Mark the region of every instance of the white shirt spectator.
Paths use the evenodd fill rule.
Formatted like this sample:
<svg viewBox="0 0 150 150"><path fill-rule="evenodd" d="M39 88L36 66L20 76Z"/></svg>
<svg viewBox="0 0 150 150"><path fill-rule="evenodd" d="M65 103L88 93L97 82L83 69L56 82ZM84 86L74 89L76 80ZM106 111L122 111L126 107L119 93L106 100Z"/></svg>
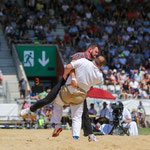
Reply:
<svg viewBox="0 0 150 150"><path fill-rule="evenodd" d="M136 81L130 81L129 85L134 89L138 88L139 87L139 83Z"/></svg>
<svg viewBox="0 0 150 150"><path fill-rule="evenodd" d="M85 12L87 13L85 14L87 19L90 19L92 16L91 12L87 11L89 12Z"/></svg>
<svg viewBox="0 0 150 150"><path fill-rule="evenodd" d="M13 31L13 27L11 25L7 25L9 26L6 26L5 31L6 34L8 34L12 32Z"/></svg>
<svg viewBox="0 0 150 150"><path fill-rule="evenodd" d="M120 77L120 82L123 84L127 79L127 75L124 73L122 74L120 74L119 79ZM124 72L123 70L122 72Z"/></svg>

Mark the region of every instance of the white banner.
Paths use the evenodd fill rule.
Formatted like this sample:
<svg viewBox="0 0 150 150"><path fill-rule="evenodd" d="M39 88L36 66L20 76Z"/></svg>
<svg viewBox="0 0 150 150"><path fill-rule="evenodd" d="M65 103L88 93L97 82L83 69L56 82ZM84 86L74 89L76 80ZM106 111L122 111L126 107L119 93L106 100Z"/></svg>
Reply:
<svg viewBox="0 0 150 150"><path fill-rule="evenodd" d="M19 117L19 113L18 104L0 104L0 120L17 120Z"/></svg>
<svg viewBox="0 0 150 150"><path fill-rule="evenodd" d="M104 101L108 103L108 104L112 102L120 101L124 104L124 108L130 109L129 110L131 113L133 109L137 109L138 106L140 101L142 101L142 103L146 112L146 115L150 115L150 100L141 99L139 100L131 100L133 99L125 100L105 100L99 99L87 98L88 108L89 108L90 103L94 103L95 104L95 108L98 112L99 113L102 108L102 104Z"/></svg>

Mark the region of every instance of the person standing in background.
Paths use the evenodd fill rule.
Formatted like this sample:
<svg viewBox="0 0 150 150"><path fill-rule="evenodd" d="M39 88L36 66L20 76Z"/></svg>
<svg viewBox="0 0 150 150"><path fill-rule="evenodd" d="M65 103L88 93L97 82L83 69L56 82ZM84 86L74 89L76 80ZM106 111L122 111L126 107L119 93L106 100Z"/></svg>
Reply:
<svg viewBox="0 0 150 150"><path fill-rule="evenodd" d="M27 87L27 81L23 78L19 81L19 85L20 97L21 98L25 99Z"/></svg>

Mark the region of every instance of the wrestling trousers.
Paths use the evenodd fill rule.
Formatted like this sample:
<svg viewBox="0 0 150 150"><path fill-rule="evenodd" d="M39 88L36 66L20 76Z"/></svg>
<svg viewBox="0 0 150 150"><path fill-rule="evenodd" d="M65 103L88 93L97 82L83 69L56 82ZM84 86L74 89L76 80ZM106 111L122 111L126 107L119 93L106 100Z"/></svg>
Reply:
<svg viewBox="0 0 150 150"><path fill-rule="evenodd" d="M83 103L76 105L72 105L70 104L71 113L72 123L72 136L80 136L81 126L82 117L83 109ZM60 99L59 95L58 95L55 100L54 102L53 115L52 114L51 122L57 124L61 124L61 121L63 112L63 108L64 104L62 100Z"/></svg>

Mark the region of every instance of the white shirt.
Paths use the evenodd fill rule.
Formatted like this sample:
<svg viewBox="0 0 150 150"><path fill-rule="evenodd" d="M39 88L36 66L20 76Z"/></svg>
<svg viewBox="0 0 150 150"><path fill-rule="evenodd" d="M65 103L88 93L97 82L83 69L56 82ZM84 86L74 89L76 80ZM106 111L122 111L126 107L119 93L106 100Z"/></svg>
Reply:
<svg viewBox="0 0 150 150"><path fill-rule="evenodd" d="M80 87L82 89L86 91L89 91L90 87L96 84L100 84L103 83L103 76L101 72L93 63L93 62L90 61L84 58L82 58L74 62L71 62L72 67L76 70L75 71L78 87ZM70 84L68 83L71 82L70 76L67 80L66 84Z"/></svg>
<svg viewBox="0 0 150 150"><path fill-rule="evenodd" d="M122 116L122 121L123 121L131 119L131 113L127 110L129 109L123 109Z"/></svg>
<svg viewBox="0 0 150 150"><path fill-rule="evenodd" d="M100 117L104 117L109 119L110 117L110 112L108 108L106 106L106 108L101 110L100 115Z"/></svg>
<svg viewBox="0 0 150 150"><path fill-rule="evenodd" d="M131 87L135 89L138 88L139 84L137 81L132 82L132 81L129 83Z"/></svg>

